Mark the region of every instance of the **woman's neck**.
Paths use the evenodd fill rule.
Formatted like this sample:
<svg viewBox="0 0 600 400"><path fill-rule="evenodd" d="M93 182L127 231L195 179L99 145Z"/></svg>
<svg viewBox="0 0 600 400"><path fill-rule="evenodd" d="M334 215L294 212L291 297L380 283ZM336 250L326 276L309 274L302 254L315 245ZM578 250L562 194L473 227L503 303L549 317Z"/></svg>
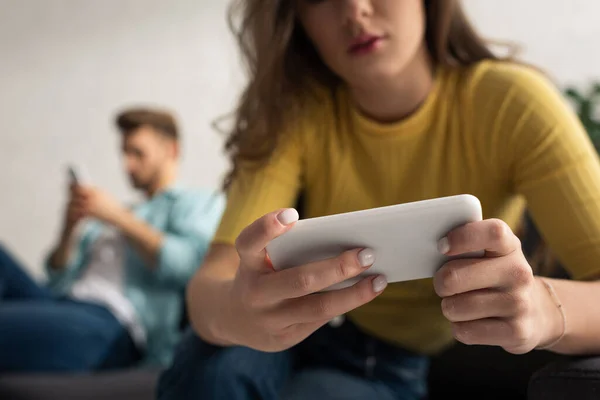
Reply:
<svg viewBox="0 0 600 400"><path fill-rule="evenodd" d="M380 122L387 123L400 121L415 112L425 100L433 87L434 77L433 64L425 46L423 46L404 70L397 76L375 82L371 82L367 85L361 86L351 86L352 96L358 107L366 116Z"/></svg>

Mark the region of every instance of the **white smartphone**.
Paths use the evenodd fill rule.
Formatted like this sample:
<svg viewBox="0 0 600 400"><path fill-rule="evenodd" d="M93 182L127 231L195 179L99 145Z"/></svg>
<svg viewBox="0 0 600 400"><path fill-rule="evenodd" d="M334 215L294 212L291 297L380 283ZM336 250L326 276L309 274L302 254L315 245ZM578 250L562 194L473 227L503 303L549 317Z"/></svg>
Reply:
<svg viewBox="0 0 600 400"><path fill-rule="evenodd" d="M326 290L339 289L353 285L365 276L383 274L390 283L432 277L443 264L452 259L483 256L483 252L466 254L459 257L449 257L441 254L438 250L438 241L455 228L468 223L482 220L482 209L479 199L471 195L452 196L334 215L301 220L289 231L272 241L267 247L267 251L274 268L278 270L303 265L311 262L335 257L345 251L360 248L371 248L375 254L375 261L372 267L360 276L332 286Z"/></svg>
<svg viewBox="0 0 600 400"><path fill-rule="evenodd" d="M72 183L79 185L86 185L90 183L88 177L88 176L84 168L80 166L76 166L72 164L68 168L69 177L70 177Z"/></svg>

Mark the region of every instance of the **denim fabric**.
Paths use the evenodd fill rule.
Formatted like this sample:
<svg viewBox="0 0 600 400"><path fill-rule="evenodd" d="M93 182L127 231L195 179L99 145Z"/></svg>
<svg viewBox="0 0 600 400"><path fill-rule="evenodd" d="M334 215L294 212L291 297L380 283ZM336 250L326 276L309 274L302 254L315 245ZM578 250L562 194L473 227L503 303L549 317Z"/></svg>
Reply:
<svg viewBox="0 0 600 400"><path fill-rule="evenodd" d="M191 330L186 333L177 351L173 365L161 376L157 390L158 400L224 399L239 400L354 399L413 400L422 399L426 394L426 380L429 363L428 359L382 342L360 331L351 323L347 321L338 327L326 325L299 345L287 351L276 353L266 353L242 347L221 348L207 344L193 334Z"/></svg>
<svg viewBox="0 0 600 400"><path fill-rule="evenodd" d="M139 359L139 353L127 331L111 313L103 306L56 297L46 288L37 284L8 252L0 246L0 373L31 372L88 372L94 370L117 368L132 365Z"/></svg>

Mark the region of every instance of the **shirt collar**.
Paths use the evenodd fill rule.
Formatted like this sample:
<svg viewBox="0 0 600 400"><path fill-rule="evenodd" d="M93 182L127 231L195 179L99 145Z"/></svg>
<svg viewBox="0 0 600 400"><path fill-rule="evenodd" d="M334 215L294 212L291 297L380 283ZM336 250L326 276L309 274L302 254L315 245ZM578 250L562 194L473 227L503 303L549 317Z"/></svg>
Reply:
<svg viewBox="0 0 600 400"><path fill-rule="evenodd" d="M178 180L175 181L175 182L158 192L147 201L151 201L164 196L169 197L175 197L184 190L184 185Z"/></svg>

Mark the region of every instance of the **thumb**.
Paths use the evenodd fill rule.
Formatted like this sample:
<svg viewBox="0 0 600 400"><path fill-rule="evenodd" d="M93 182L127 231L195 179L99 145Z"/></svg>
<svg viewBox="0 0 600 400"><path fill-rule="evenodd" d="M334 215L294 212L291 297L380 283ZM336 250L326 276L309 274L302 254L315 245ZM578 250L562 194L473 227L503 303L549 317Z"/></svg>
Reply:
<svg viewBox="0 0 600 400"><path fill-rule="evenodd" d="M299 218L298 212L292 208L275 211L265 215L252 223L241 232L236 241L236 248L241 261L240 265L246 267L259 271L264 271L267 257L266 246L274 239L289 230Z"/></svg>

